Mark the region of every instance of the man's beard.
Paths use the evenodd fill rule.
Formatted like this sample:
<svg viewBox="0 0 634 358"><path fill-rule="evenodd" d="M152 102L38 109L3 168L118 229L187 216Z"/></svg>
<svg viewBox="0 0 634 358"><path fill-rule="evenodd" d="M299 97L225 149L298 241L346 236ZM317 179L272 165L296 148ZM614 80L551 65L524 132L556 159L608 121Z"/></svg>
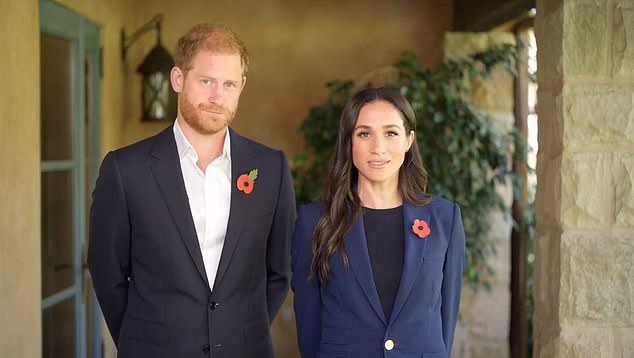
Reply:
<svg viewBox="0 0 634 358"><path fill-rule="evenodd" d="M229 124L235 116L235 112L233 112L227 108L218 105L210 104L200 104L197 106L190 102L185 94L181 94L179 97L179 108L185 122L193 129L200 134L207 135L211 135L219 132Z"/></svg>

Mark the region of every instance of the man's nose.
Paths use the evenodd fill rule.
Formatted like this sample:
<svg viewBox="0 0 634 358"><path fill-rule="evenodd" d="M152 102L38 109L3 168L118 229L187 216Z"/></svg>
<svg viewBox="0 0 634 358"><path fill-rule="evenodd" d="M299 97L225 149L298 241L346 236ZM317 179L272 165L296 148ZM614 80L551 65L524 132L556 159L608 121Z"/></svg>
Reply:
<svg viewBox="0 0 634 358"><path fill-rule="evenodd" d="M222 105L224 101L224 98L223 87L216 83L211 86L210 90L209 99L208 97L209 102L214 104L221 105Z"/></svg>

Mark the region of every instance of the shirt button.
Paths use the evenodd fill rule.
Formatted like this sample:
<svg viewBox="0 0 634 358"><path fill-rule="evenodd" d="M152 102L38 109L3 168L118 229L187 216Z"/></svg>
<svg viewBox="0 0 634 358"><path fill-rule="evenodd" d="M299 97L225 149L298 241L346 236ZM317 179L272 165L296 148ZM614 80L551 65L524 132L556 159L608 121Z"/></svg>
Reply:
<svg viewBox="0 0 634 358"><path fill-rule="evenodd" d="M210 348L209 344L206 344L202 346L202 349L203 353L208 353L210 352Z"/></svg>
<svg viewBox="0 0 634 358"><path fill-rule="evenodd" d="M384 344L385 349L389 351L393 349L394 347L394 342L391 340L386 340Z"/></svg>

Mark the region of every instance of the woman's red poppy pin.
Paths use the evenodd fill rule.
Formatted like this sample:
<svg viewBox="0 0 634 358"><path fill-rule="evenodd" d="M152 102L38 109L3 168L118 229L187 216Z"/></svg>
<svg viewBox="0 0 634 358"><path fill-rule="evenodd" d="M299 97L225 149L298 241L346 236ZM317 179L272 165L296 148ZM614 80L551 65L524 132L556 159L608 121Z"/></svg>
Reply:
<svg viewBox="0 0 634 358"><path fill-rule="evenodd" d="M253 191L254 183L258 176L258 169L253 169L247 174L243 174L238 177L237 182L237 186L238 190L244 192L245 194L249 194Z"/></svg>
<svg viewBox="0 0 634 358"><path fill-rule="evenodd" d="M431 232L431 231L427 222L423 220L415 219L414 223L412 227L413 230L415 234L419 236L421 239L425 239Z"/></svg>

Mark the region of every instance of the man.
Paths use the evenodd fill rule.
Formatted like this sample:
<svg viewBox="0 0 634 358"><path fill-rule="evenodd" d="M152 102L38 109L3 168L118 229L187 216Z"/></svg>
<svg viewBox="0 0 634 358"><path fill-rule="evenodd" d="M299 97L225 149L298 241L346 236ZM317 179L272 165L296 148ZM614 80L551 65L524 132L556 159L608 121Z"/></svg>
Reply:
<svg viewBox="0 0 634 358"><path fill-rule="evenodd" d="M237 109L240 95L246 83L248 56L244 45L234 32L220 25L202 24L194 27L177 42L175 67L171 70L171 84L178 96L178 113L174 125L155 136L108 154L103 161L93 197L88 258L96 293L120 357L214 357L274 357L269 327L287 294L289 283L289 242L295 218L294 196L288 166L283 154L240 136L229 127Z"/></svg>

